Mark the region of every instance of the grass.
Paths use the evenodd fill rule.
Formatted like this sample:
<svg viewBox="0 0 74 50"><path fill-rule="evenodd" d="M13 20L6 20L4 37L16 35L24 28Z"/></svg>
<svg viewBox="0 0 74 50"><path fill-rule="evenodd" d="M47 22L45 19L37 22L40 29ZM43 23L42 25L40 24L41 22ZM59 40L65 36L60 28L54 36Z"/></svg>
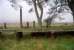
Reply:
<svg viewBox="0 0 74 50"><path fill-rule="evenodd" d="M56 26L50 26L49 24L48 28L46 26L42 26L42 29L52 29L56 30L57 29L62 29L66 30L64 29L69 30L67 29L71 30L69 29L74 29L74 25L72 26L73 25L67 26L68 25ZM35 28L31 27L28 28L24 27L22 28L26 30L27 29L40 29L40 26L36 26ZM7 27L10 29L16 29L14 28L19 29L21 28L16 27Z"/></svg>
<svg viewBox="0 0 74 50"><path fill-rule="evenodd" d="M59 37L55 39L56 38L50 37L52 38L40 37L36 37L38 38L32 37L28 35L25 37L25 36L20 40L16 40L15 36L13 35L5 35L3 39L2 37L0 40L0 50L74 50L74 37L69 37L71 36L67 37Z"/></svg>
<svg viewBox="0 0 74 50"><path fill-rule="evenodd" d="M38 24L38 23L35 24L35 28L32 27L34 26L33 23L30 23L29 28L27 28L26 23L23 23L23 28L21 29L19 24L17 23L7 23L6 27L7 25L7 29L12 30L20 31L25 32L42 32L40 31L45 32L52 30L59 30L57 31L61 30L65 30L63 31L68 30L74 30L74 24L69 24L71 23L67 24L63 23L65 24L61 23L63 24L52 24L48 25L48 29L46 23L43 22L42 29ZM0 32L2 28L3 30L4 28L4 24L0 24Z"/></svg>
<svg viewBox="0 0 74 50"><path fill-rule="evenodd" d="M64 25L62 26L50 26L47 28L46 26L42 26L42 28L38 27L33 28L33 27L26 28L26 27L21 28L19 27L7 27L7 28L9 31L12 30L20 31L25 32L42 32L40 31L45 32L52 30L60 31L61 30L65 31L68 30L66 31L70 30L74 30L74 25L66 26L68 25ZM5 29L0 28L0 31Z"/></svg>

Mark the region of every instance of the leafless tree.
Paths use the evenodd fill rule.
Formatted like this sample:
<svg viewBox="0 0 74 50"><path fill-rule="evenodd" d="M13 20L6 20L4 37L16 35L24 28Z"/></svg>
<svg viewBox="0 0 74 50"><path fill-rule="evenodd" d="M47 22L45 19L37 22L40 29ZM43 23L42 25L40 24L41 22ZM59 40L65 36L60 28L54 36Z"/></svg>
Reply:
<svg viewBox="0 0 74 50"><path fill-rule="evenodd" d="M32 3L33 4L35 12L38 22L39 26L42 26L42 22L43 12L43 7L42 3L46 0L26 0L31 6ZM39 15L38 9L39 7L40 13ZM29 12L31 12L33 10L31 9ZM31 3L31 4L30 4L30 3Z"/></svg>
<svg viewBox="0 0 74 50"><path fill-rule="evenodd" d="M64 12L65 13L70 13L70 10L68 6L69 6L68 3L68 1L66 0L56 0L54 1L55 5L54 7L50 8L48 13L50 17L49 17L44 21L49 22L50 25L55 17L56 18L59 14ZM62 20L64 19L60 18L58 19ZM67 10L67 12L64 11Z"/></svg>

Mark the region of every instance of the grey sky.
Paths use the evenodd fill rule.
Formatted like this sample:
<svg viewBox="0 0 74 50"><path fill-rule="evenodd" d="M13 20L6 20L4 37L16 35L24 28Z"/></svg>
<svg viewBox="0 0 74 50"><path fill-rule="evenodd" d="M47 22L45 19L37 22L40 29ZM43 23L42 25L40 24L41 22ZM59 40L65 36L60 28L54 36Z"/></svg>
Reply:
<svg viewBox="0 0 74 50"><path fill-rule="evenodd" d="M0 23L9 22L7 23L14 22L19 22L19 8L16 10L10 6L10 3L6 0L0 0ZM37 19L34 12L30 13L28 13L28 10L32 7L34 6L30 6L26 4L28 3L20 1L20 3L23 7L23 22L29 21L30 22L35 21L33 20L37 21ZM69 13L61 13L60 16L61 17L66 19L62 20L61 20L57 17L53 20L56 22L73 22L73 18L71 14ZM48 7L44 8L44 12L43 19L46 19L48 16L49 15L45 13L47 12L49 7L47 6ZM52 4L52 3L51 2L51 4Z"/></svg>

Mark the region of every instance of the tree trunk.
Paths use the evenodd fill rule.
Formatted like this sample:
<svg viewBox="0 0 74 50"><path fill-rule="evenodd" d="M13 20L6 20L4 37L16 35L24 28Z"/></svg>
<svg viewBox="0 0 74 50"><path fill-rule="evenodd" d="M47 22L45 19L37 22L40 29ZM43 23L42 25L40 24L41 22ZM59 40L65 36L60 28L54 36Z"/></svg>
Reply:
<svg viewBox="0 0 74 50"><path fill-rule="evenodd" d="M39 4L39 0L36 0L34 2L33 0L35 12L37 17L38 23L41 28L42 25L42 20L43 12L43 8L41 4L40 2ZM40 16L39 13L37 9L37 5L38 6L40 10L41 12ZM35 2L37 1L37 3ZM38 3L38 5L36 4Z"/></svg>
<svg viewBox="0 0 74 50"><path fill-rule="evenodd" d="M38 23L41 28L42 26L42 19L38 19Z"/></svg>
<svg viewBox="0 0 74 50"><path fill-rule="evenodd" d="M36 24L35 26L35 21L33 21L33 28L35 28Z"/></svg>
<svg viewBox="0 0 74 50"><path fill-rule="evenodd" d="M22 19L22 7L20 7L20 27L23 28Z"/></svg>

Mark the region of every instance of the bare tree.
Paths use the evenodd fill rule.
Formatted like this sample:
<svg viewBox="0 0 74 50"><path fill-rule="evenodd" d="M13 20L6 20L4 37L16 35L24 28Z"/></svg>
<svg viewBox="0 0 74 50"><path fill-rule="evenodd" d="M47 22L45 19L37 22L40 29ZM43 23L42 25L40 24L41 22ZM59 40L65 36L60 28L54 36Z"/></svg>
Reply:
<svg viewBox="0 0 74 50"><path fill-rule="evenodd" d="M69 8L66 7L64 7L65 9L70 10L72 11L72 15L73 15L73 22L74 22L74 0L59 0L61 5L61 8L63 8L63 6L67 5L67 6L69 6ZM70 8L70 9L69 9Z"/></svg>
<svg viewBox="0 0 74 50"><path fill-rule="evenodd" d="M34 5L35 11L37 18L39 25L40 26L42 26L42 20L43 12L43 8L39 0L35 0L35 1L32 0ZM38 6L41 12L40 16L37 9L37 4L38 2ZM36 4L36 2L37 2L37 3Z"/></svg>
<svg viewBox="0 0 74 50"><path fill-rule="evenodd" d="M27 0L27 2L33 4L35 11L36 16L38 21L39 26L43 25L42 24L42 20L43 12L43 7L41 2L43 1L40 0ZM38 7L40 10L40 14L39 16ZM32 8L30 11L31 13Z"/></svg>
<svg viewBox="0 0 74 50"><path fill-rule="evenodd" d="M47 2L49 0L25 0L30 4L28 5L32 5L33 4L35 12L38 22L39 26L42 26L42 22L43 12L43 8L44 2ZM39 15L38 9L39 7L40 13ZM32 10L31 8L29 12L33 11Z"/></svg>
<svg viewBox="0 0 74 50"><path fill-rule="evenodd" d="M59 3L61 4L60 8L65 8L65 9L70 10L72 11L72 15L73 15L73 22L74 22L74 0L57 0L60 1ZM66 7L62 7L66 5L69 6L69 8ZM63 9L60 9L63 10ZM69 8L71 8L69 9Z"/></svg>
<svg viewBox="0 0 74 50"><path fill-rule="evenodd" d="M49 9L49 13L48 11L49 16L45 21L50 23L48 24L51 24L54 18L59 17L57 16L61 13L70 13L70 9L69 9L67 0L55 0L54 4L55 2L55 6ZM58 19L62 20L64 19L60 18ZM66 10L68 11L65 11Z"/></svg>

